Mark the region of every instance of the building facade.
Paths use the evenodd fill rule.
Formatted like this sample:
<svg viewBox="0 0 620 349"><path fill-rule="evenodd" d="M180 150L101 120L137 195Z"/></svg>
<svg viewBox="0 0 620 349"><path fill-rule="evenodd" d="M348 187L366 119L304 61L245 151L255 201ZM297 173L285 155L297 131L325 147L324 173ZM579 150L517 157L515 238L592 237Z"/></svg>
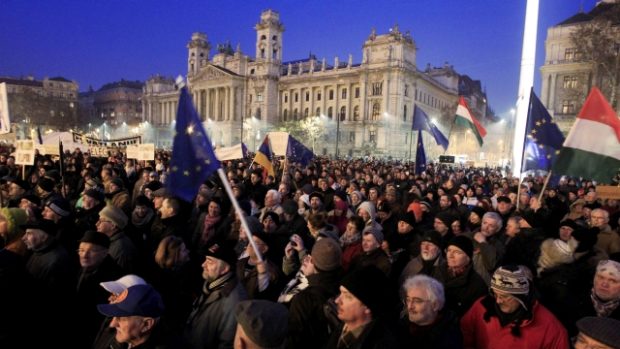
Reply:
<svg viewBox="0 0 620 349"><path fill-rule="evenodd" d="M110 83L104 85L94 93L94 107L96 115L100 117L100 121L108 124L112 126L119 126L124 123L129 124L137 124L141 122L143 117L142 112L143 83L139 81L130 81L123 80Z"/></svg>
<svg viewBox="0 0 620 349"><path fill-rule="evenodd" d="M78 83L61 77L47 78L38 81L32 77L20 78L0 77L0 83L4 82L7 86L8 101L12 127L19 137L30 136L31 126L38 125L43 130L52 129L56 130L60 129L65 130L77 126L78 90Z"/></svg>
<svg viewBox="0 0 620 349"><path fill-rule="evenodd" d="M542 82L541 93L541 100L563 132L567 133L570 129L589 92L594 85L600 87L609 99L611 91L606 91L604 87L611 82L604 74L599 75L595 74L596 65L584 51L584 47L577 47L572 37L581 27L589 25L614 11L619 12L620 4L617 0L598 1L596 6L588 13L580 12L556 25L548 28L545 46L545 62L541 69ZM618 84L618 73L620 60L616 59L615 66L610 67L615 73L615 85ZM616 42L620 45L620 32L615 22L615 29ZM616 47L616 56L620 58L620 49Z"/></svg>
<svg viewBox="0 0 620 349"><path fill-rule="evenodd" d="M188 45L187 80L197 109L214 144L227 146L244 141L252 150L259 145L266 132L274 130L284 130L301 136L306 144L312 143L316 153L344 156L376 155L408 158L416 136L411 131L414 104L423 109L447 133L451 128L460 90L464 80L448 63L442 67L419 70L416 64L416 45L410 34L395 27L385 34L379 34L373 29L362 45L361 62L355 64L352 54L342 60L338 57L329 62L311 55L304 59L283 62L283 36L285 29L277 12L268 9L262 13L255 27L256 39L253 57L242 53L239 46L234 50L228 45L218 45L215 55L211 56L211 45L205 33L194 33ZM159 79L146 81L143 107L145 120L155 124L168 124L174 119L178 94L171 80L166 81L164 89ZM487 100L478 83L470 84L475 91L468 95L474 114L484 122L487 110ZM429 143L427 153L434 157L441 152Z"/></svg>

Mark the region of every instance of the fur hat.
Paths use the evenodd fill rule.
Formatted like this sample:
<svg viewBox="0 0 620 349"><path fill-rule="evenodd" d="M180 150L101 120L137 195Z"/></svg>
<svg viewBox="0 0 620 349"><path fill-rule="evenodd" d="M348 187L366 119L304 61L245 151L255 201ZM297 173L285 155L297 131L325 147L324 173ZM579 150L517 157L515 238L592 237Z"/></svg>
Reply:
<svg viewBox="0 0 620 349"><path fill-rule="evenodd" d="M342 253L341 249L339 245L334 239L328 238L322 238L317 241L313 246L311 254L313 262L317 269L324 271L331 271L336 269L341 266L341 257Z"/></svg>
<svg viewBox="0 0 620 349"><path fill-rule="evenodd" d="M471 259L473 258L473 243L471 239L463 235L460 235L453 237L448 243L446 247L453 246L457 247L461 250Z"/></svg>
<svg viewBox="0 0 620 349"><path fill-rule="evenodd" d="M99 213L99 217L103 217L109 220L117 226L121 230L125 228L128 222L128 218L122 210L112 205L108 205L102 209Z"/></svg>
<svg viewBox="0 0 620 349"><path fill-rule="evenodd" d="M281 304L264 300L247 300L236 304L235 317L239 325L250 340L260 347L267 348L274 348L282 346L288 332L288 311L286 307Z"/></svg>

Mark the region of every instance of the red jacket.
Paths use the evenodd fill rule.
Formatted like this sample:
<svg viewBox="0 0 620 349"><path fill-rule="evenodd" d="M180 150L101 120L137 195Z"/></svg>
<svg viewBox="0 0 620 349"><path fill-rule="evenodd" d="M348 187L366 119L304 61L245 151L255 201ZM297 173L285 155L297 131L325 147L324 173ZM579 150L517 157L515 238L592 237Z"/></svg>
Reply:
<svg viewBox="0 0 620 349"><path fill-rule="evenodd" d="M483 317L486 311L481 301L484 297L477 300L461 320L461 328L463 335L464 348L490 349L494 348L503 349L509 348L514 349L565 349L569 348L569 341L567 332L560 322L556 319L554 315L538 302L534 302L532 320L526 320L521 325L521 337L515 337L511 332L512 324L502 328L497 317L493 315L487 323Z"/></svg>

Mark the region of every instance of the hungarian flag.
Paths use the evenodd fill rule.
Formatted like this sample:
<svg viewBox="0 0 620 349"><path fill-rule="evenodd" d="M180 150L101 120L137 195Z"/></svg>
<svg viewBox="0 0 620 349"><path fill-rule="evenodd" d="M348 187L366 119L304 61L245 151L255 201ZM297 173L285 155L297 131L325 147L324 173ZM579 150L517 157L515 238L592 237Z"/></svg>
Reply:
<svg viewBox="0 0 620 349"><path fill-rule="evenodd" d="M552 170L558 174L583 177L610 184L612 178L620 171L620 120L598 88L593 87L573 125L553 166Z"/></svg>
<svg viewBox="0 0 620 349"><path fill-rule="evenodd" d="M486 130L480 123L473 115L469 109L465 100L463 96L460 96L459 103L456 112L455 124L463 126L469 128L475 136L480 146L484 145L483 144L483 139L486 135Z"/></svg>

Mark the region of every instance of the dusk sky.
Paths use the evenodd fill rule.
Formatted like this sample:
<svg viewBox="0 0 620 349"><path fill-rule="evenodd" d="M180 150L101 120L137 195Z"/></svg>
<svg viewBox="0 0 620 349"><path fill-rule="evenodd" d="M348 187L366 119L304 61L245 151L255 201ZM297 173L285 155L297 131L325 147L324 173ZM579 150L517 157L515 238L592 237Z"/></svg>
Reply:
<svg viewBox="0 0 620 349"><path fill-rule="evenodd" d="M230 41L234 49L239 42L243 53L254 57L255 32L253 28L258 21L262 10L272 9L278 12L285 27L283 39L283 56L285 61L306 58L310 52L333 64L335 55L345 62L352 53L354 63L361 62L362 46L374 26L379 34L387 33L396 22L402 32L410 31L417 45L417 66L423 70L427 65L440 66L448 62L460 73L481 81L487 93L491 107L500 115L505 115L514 105L517 95L526 0L451 0L355 1L351 0L329 1L248 1L233 0L225 1L107 0L103 1L39 0L0 0L0 76L17 77L31 75L38 79L60 76L77 81L81 91L100 88L103 84L122 79L143 81L156 73L172 77L187 73L187 43L195 31L206 32L214 53L217 44ZM540 91L540 68L544 60L544 44L547 28L577 13L582 5L586 12L594 7L596 0L540 0L535 90Z"/></svg>

